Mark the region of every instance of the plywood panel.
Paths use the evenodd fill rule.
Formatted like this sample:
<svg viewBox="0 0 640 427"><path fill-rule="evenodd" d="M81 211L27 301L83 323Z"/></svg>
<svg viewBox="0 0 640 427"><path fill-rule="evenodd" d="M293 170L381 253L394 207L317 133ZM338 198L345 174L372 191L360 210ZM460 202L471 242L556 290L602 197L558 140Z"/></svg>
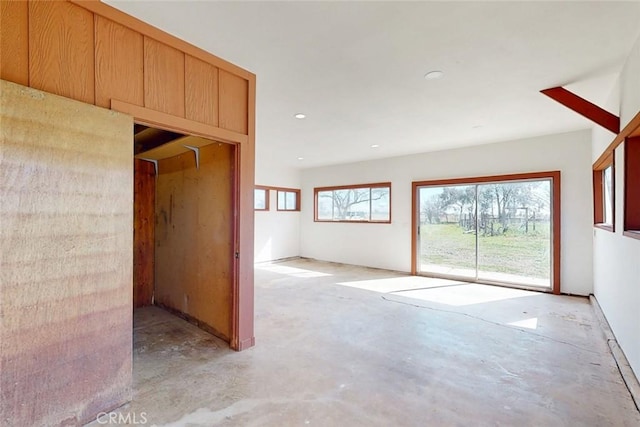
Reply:
<svg viewBox="0 0 640 427"><path fill-rule="evenodd" d="M132 120L127 116L0 80L0 107L2 122L0 129L0 255L0 271L2 286L0 290L0 356L0 419L3 425L79 425L94 419L97 412L117 406L130 400L132 375L131 313L132 245Z"/></svg>
<svg viewBox="0 0 640 427"><path fill-rule="evenodd" d="M134 307L140 307L153 304L154 279L154 256L155 239L154 235L155 213L155 168L153 163L136 159L134 165L134 241L133 262L134 266L133 273L133 299Z"/></svg>
<svg viewBox="0 0 640 427"><path fill-rule="evenodd" d="M184 53L150 38L144 37L144 95L145 107L180 117L185 117L185 64Z"/></svg>
<svg viewBox="0 0 640 427"><path fill-rule="evenodd" d="M229 144L214 143L201 147L200 152L200 169L195 169L194 153L187 153L159 162L160 174L157 181L156 218L156 280L155 299L156 303L180 312L220 337L229 340L231 335L231 318L234 244L233 225L233 180L234 146Z"/></svg>
<svg viewBox="0 0 640 427"><path fill-rule="evenodd" d="M94 15L83 8L67 2L51 1L31 1L29 5L29 79L31 87L74 99L93 104L95 91L94 74Z"/></svg>
<svg viewBox="0 0 640 427"><path fill-rule="evenodd" d="M143 35L107 19L95 16L95 56L96 78L96 105L110 109L110 99L116 99L140 106L144 105L143 54Z"/></svg>
<svg viewBox="0 0 640 427"><path fill-rule="evenodd" d="M219 70L219 126L223 128L244 134L248 134L248 81L243 78L230 73L224 70Z"/></svg>
<svg viewBox="0 0 640 427"><path fill-rule="evenodd" d="M214 126L218 126L218 68L205 62L188 55L185 58L186 93L185 106L186 118L208 124Z"/></svg>
<svg viewBox="0 0 640 427"><path fill-rule="evenodd" d="M0 78L6 80L28 86L28 3L23 1L12 1L0 1Z"/></svg>

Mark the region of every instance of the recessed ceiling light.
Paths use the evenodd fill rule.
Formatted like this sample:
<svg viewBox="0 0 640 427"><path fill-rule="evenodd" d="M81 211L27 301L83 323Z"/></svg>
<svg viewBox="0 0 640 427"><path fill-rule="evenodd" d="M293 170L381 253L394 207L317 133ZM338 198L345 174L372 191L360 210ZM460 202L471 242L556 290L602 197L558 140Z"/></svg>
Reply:
<svg viewBox="0 0 640 427"><path fill-rule="evenodd" d="M298 157L297 160L304 160L304 157Z"/></svg>
<svg viewBox="0 0 640 427"><path fill-rule="evenodd" d="M433 70L435 71L431 71L426 74L425 74L424 78L428 80L433 80L438 79L443 77L444 73L443 71L437 70Z"/></svg>
<svg viewBox="0 0 640 427"><path fill-rule="evenodd" d="M375 144L371 145L371 148L377 148L380 146L378 144Z"/></svg>
<svg viewBox="0 0 640 427"><path fill-rule="evenodd" d="M306 118L306 115L302 113L298 113L293 116L298 119L302 119Z"/></svg>

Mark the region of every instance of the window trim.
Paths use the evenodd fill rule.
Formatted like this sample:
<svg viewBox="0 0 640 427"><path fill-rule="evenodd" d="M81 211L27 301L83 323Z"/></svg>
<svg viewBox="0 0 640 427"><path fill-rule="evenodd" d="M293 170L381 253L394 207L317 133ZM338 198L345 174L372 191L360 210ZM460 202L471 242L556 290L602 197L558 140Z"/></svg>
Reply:
<svg viewBox="0 0 640 427"><path fill-rule="evenodd" d="M390 224L392 221L392 187L391 182L381 182L379 183L372 183L323 187L318 187L314 188L314 222L325 223L357 223L380 224ZM389 220L336 220L318 219L318 193L321 192L341 190L352 190L362 189L366 188L370 189L379 188L389 188ZM369 218L371 218L371 211L369 214Z"/></svg>
<svg viewBox="0 0 640 427"><path fill-rule="evenodd" d="M624 151L624 216L623 220L624 226L622 235L636 239L640 239L640 135L632 137L625 138Z"/></svg>
<svg viewBox="0 0 640 427"><path fill-rule="evenodd" d="M640 112L637 112L634 116L613 140L602 153L594 165L598 165L605 159L614 152L619 145L626 141L627 138L635 138L640 137ZM640 239L640 234L632 230L623 230L623 235L631 238ZM627 207L627 200L623 200L625 204L624 209L626 213ZM625 180L626 178L627 169L625 165ZM626 197L626 188L624 193L623 197Z"/></svg>
<svg viewBox="0 0 640 427"><path fill-rule="evenodd" d="M258 185L254 186L254 211L258 211L260 212L265 211L269 211L270 209L270 187L269 187ZM265 208L260 209L255 207L255 190L263 190L265 193Z"/></svg>
<svg viewBox="0 0 640 427"><path fill-rule="evenodd" d="M270 187L276 191L276 210L282 212L299 212L301 209L301 201L300 199L301 191L300 189L280 187ZM296 205L294 209L280 209L278 201L280 193L288 193L287 192L296 193ZM286 195L285 198L286 201Z"/></svg>
<svg viewBox="0 0 640 427"><path fill-rule="evenodd" d="M616 171L615 164L615 149L606 156L593 165L593 215L594 227L611 232L615 232L615 226L616 208L615 210L616 190L615 175ZM612 175L612 218L610 224L604 222L605 209L604 208L604 170L611 167Z"/></svg>
<svg viewBox="0 0 640 427"><path fill-rule="evenodd" d="M301 209L301 190L296 188L280 187L260 185L255 185L253 189L259 189L267 191L266 203L267 209L255 209L255 200L254 203L254 211L267 211L271 210L270 205L271 190L276 191L276 211L283 212L299 212ZM278 200L277 198L279 192L291 192L296 194L296 205L295 209L279 209L277 204Z"/></svg>

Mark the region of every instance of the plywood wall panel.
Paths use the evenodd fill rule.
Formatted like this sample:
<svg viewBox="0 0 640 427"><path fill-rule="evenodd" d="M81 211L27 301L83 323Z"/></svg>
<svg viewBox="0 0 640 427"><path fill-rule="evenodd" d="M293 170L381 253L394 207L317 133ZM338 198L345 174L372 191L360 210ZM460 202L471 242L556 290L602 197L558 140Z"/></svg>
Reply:
<svg viewBox="0 0 640 427"><path fill-rule="evenodd" d="M143 48L143 35L105 18L96 15L95 20L95 50L96 84L96 105L110 109L110 99L115 99L144 107Z"/></svg>
<svg viewBox="0 0 640 427"><path fill-rule="evenodd" d="M212 65L186 54L185 61L185 72L186 80L185 84L186 98L185 108L186 118L208 124L214 126L218 126L218 68Z"/></svg>
<svg viewBox="0 0 640 427"><path fill-rule="evenodd" d="M185 56L183 52L144 36L144 95L145 107L165 113L185 118Z"/></svg>
<svg viewBox="0 0 640 427"><path fill-rule="evenodd" d="M95 102L94 43L94 17L92 12L68 2L54 1L30 1L29 6L29 83L31 87L91 104Z"/></svg>
<svg viewBox="0 0 640 427"><path fill-rule="evenodd" d="M134 307L139 307L151 305L153 301L154 281L154 256L155 239L154 234L155 226L155 168L153 163L141 160L135 158L134 169L134 248L133 261L134 265L133 288L133 299Z"/></svg>
<svg viewBox="0 0 640 427"><path fill-rule="evenodd" d="M159 304L180 312L202 324L207 329L228 341L231 336L231 307L232 303L234 246L233 229L233 180L234 146L229 144L214 143L200 148L200 168L196 170L194 153L185 153L170 159L160 160L156 204L156 278L155 301Z"/></svg>
<svg viewBox="0 0 640 427"><path fill-rule="evenodd" d="M2 123L0 130L0 219L0 271L2 286L0 290L0 366L0 418L2 425L80 425L93 419L98 412L127 402L131 396L131 338L132 216L133 178L131 144L132 119L127 116L0 80L0 108Z"/></svg>
<svg viewBox="0 0 640 427"><path fill-rule="evenodd" d="M219 70L219 126L223 128L244 134L248 134L248 81L243 78L223 70Z"/></svg>
<svg viewBox="0 0 640 427"><path fill-rule="evenodd" d="M17 1L0 1L0 57L2 60L0 64L0 78L6 80L24 85L28 85L29 78L28 69L28 3L23 1Z"/></svg>

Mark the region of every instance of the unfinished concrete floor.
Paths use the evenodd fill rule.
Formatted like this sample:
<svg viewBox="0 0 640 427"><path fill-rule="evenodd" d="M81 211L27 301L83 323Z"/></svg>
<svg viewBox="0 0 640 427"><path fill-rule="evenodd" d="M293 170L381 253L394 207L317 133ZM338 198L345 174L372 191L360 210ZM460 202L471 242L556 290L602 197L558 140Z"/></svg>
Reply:
<svg viewBox="0 0 640 427"><path fill-rule="evenodd" d="M640 416L620 376L587 298L560 296L407 276L386 271L305 260L292 261L256 267L256 347L238 354L226 348L226 344L158 308L145 308L135 313L134 400L118 412L140 418L143 414L148 425L169 426L530 426L640 426Z"/></svg>

